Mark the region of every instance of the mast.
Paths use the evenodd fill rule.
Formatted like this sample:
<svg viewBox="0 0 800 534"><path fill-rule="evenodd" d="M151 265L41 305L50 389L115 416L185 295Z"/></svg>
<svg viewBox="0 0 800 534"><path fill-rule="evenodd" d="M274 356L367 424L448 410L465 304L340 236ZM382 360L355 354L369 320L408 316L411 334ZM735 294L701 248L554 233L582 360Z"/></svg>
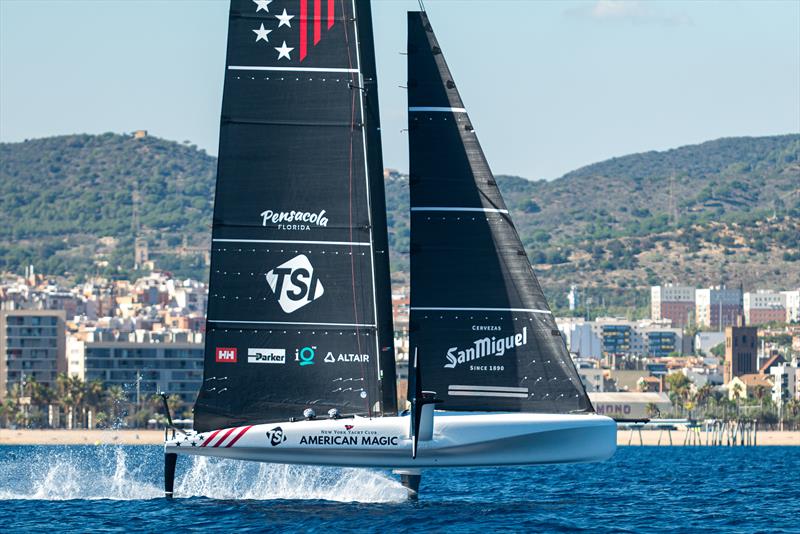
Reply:
<svg viewBox="0 0 800 534"><path fill-rule="evenodd" d="M212 236L212 251L203 384L195 406L195 429L201 431L241 425L287 420L312 407L320 416L331 408L345 414L378 415L394 412L394 358L381 353L381 340L392 336L390 315L387 323L385 311L390 302L385 244L385 215L376 218L375 212L384 210L382 182L376 188L374 167L381 164L378 115L369 113L371 99L364 93L376 84L368 4L354 1L284 0L263 1L235 0L231 2ZM362 68L362 58L371 58L372 66Z"/></svg>
<svg viewBox="0 0 800 534"><path fill-rule="evenodd" d="M397 411L396 368L394 345L394 330L392 309L388 233L384 184L379 100L371 7L370 1L356 1L355 6L359 36L359 57L362 79L367 155L367 169L370 192L370 211L372 219L372 229L375 290L377 295L389 295L389 298L376 298L376 306L378 333L379 369L382 379L382 405L384 415L395 415Z"/></svg>
<svg viewBox="0 0 800 534"><path fill-rule="evenodd" d="M421 390L435 391L443 401L436 409L463 411L512 411L560 413L592 411L591 404L560 334L479 143L473 127L425 12L410 12L408 18L408 73L411 227L411 350L419 352Z"/></svg>

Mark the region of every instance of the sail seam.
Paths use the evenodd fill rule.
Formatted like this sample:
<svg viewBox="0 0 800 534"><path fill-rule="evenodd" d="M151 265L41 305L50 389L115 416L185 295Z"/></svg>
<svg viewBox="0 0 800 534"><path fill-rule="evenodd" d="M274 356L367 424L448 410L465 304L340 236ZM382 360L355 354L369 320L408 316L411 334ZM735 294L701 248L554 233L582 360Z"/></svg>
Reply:
<svg viewBox="0 0 800 534"><path fill-rule="evenodd" d="M340 323L326 323L304 322L288 322L266 321L227 320L208 319L208 322L218 323L241 324L265 324L288 325L326 326L355 327L363 327L376 328L375 324Z"/></svg>
<svg viewBox="0 0 800 534"><path fill-rule="evenodd" d="M370 247L373 245L369 242L332 241L319 241L297 240L275 240L253 239L238 239L219 238L211 240L214 242L250 243L261 243L284 244L301 244L324 245L358 246L363 246Z"/></svg>
<svg viewBox="0 0 800 534"><path fill-rule="evenodd" d="M459 107L434 107L418 106L413 107L409 107L408 110L410 112L441 112L462 113L466 113L466 109Z"/></svg>
<svg viewBox="0 0 800 534"><path fill-rule="evenodd" d="M491 308L469 307L411 307L410 310L423 311L500 311L523 312L551 314L549 310L522 308Z"/></svg>
<svg viewBox="0 0 800 534"><path fill-rule="evenodd" d="M260 66L230 65L226 69L236 71L268 71L301 72L318 72L341 73L355 73L359 72L358 69L344 68L331 68L309 67L282 67Z"/></svg>
<svg viewBox="0 0 800 534"><path fill-rule="evenodd" d="M499 213L508 214L508 209L486 208L459 207L412 207L410 211L454 211L477 212L495 213Z"/></svg>

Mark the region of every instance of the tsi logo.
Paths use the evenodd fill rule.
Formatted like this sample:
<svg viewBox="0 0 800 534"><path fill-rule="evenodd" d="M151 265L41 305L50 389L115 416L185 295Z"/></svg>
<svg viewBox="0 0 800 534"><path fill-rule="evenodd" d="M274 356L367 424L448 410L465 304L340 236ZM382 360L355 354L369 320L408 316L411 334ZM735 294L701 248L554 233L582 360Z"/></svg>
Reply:
<svg viewBox="0 0 800 534"><path fill-rule="evenodd" d="M248 363L285 364L285 349L255 348L248 348Z"/></svg>
<svg viewBox="0 0 800 534"><path fill-rule="evenodd" d="M217 347L215 350L215 362L220 363L237 363L237 348L223 348Z"/></svg>
<svg viewBox="0 0 800 534"><path fill-rule="evenodd" d="M317 299L323 295L324 289L322 284L317 277L309 260L306 256L301 254L266 273L266 279L270 287L277 298L280 306L285 313L291 313Z"/></svg>
<svg viewBox="0 0 800 534"><path fill-rule="evenodd" d="M284 432L280 426L278 426L266 432L267 438L269 438L271 446L275 447L288 440Z"/></svg>

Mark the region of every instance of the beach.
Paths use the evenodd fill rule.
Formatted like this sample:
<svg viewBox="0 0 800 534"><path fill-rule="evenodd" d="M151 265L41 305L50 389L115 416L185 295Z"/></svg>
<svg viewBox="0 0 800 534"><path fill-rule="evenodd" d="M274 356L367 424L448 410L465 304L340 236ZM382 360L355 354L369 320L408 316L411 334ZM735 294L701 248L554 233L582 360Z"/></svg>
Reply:
<svg viewBox="0 0 800 534"><path fill-rule="evenodd" d="M0 445L106 445L111 444L134 445L161 445L164 440L164 430L52 430L0 429ZM756 438L758 446L800 446L800 431L759 431ZM646 446L657 446L660 438L660 446L670 446L669 437L665 430L662 435L658 430L643 430L641 434L642 444ZM639 433L634 430L632 440L630 430L618 430L617 443L619 447L629 445L640 446ZM686 430L673 430L672 434L672 446L683 446L686 436ZM700 433L701 443L705 445L705 435Z"/></svg>

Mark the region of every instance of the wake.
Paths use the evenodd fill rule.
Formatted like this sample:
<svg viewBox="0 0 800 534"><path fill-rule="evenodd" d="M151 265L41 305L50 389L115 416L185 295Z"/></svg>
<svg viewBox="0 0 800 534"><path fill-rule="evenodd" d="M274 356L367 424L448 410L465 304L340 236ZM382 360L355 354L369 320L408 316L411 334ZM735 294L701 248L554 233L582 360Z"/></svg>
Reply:
<svg viewBox="0 0 800 534"><path fill-rule="evenodd" d="M160 448L111 446L81 447L28 447L0 448L0 500L142 500L163 498L163 458ZM375 503L398 502L408 499L406 490L394 479L383 473L361 469L265 464L200 457L179 457L175 493L176 498L205 497L215 499L239 499L264 500L285 499Z"/></svg>

